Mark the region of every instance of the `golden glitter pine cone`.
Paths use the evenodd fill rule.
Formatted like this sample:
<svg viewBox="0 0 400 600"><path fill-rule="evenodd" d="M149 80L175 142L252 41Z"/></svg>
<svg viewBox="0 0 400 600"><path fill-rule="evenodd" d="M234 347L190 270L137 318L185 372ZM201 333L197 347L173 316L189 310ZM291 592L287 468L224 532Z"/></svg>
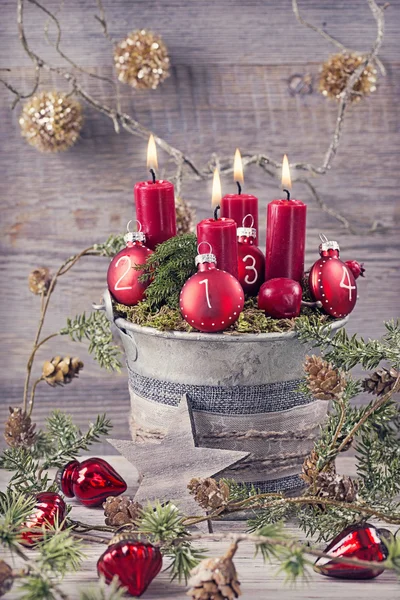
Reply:
<svg viewBox="0 0 400 600"><path fill-rule="evenodd" d="M195 225L196 215L195 211L190 203L186 200L178 196L175 199L175 210L176 214L177 234L191 233L195 231Z"/></svg>
<svg viewBox="0 0 400 600"><path fill-rule="evenodd" d="M233 562L231 558L225 556L218 558L208 558L201 561L191 572L191 576L187 584L192 588L186 594L194 600L233 600L241 595L240 584L237 577L237 573Z"/></svg>
<svg viewBox="0 0 400 600"><path fill-rule="evenodd" d="M105 524L110 526L117 527L124 525L137 523L140 517L141 512L143 508L141 504L135 501L129 496L120 496L118 497L108 497L103 504L105 519Z"/></svg>
<svg viewBox="0 0 400 600"><path fill-rule="evenodd" d="M197 478L192 478L187 486L190 493L201 507L207 510L216 510L225 506L229 499L229 487L225 482L221 481L217 482L214 478L203 478L205 479Z"/></svg>
<svg viewBox="0 0 400 600"><path fill-rule="evenodd" d="M79 102L63 93L55 91L44 91L29 99L24 105L19 121L22 135L28 143L40 151L46 153L51 153L68 150L78 139L83 122L82 108Z"/></svg>
<svg viewBox="0 0 400 600"><path fill-rule="evenodd" d="M399 373L396 369L392 368L388 369L384 368L380 368L363 381L363 388L365 392L371 393L375 395L380 396L384 395L392 390L399 375Z"/></svg>
<svg viewBox="0 0 400 600"><path fill-rule="evenodd" d="M343 373L336 369L321 357L314 356L306 356L304 367L308 389L314 398L324 400L338 400L342 398L346 385L346 379Z"/></svg>
<svg viewBox="0 0 400 600"><path fill-rule="evenodd" d="M35 269L29 274L28 281L29 289L33 294L38 295L42 294L46 295L50 286L52 278L49 269L46 267L40 267Z"/></svg>
<svg viewBox="0 0 400 600"><path fill-rule="evenodd" d="M32 423L31 419L21 407L17 407L15 408L9 407L10 414L5 424L4 437L7 444L11 447L23 447L28 448L32 446L35 440L36 436L35 430L36 424Z"/></svg>
<svg viewBox="0 0 400 600"><path fill-rule="evenodd" d="M70 383L73 378L77 376L84 365L82 361L77 357L70 358L69 356L62 358L59 356L51 358L51 361L46 361L43 365L42 377L50 386L60 385Z"/></svg>
<svg viewBox="0 0 400 600"><path fill-rule="evenodd" d="M349 78L352 74L361 64L365 60L365 56L357 53L338 53L331 56L322 64L319 82L319 91L326 97L333 98L339 100L347 84ZM368 95L376 90L377 74L376 68L373 64L369 64L362 72L359 78L354 85L353 90L350 96L350 101L358 101L364 96Z"/></svg>
<svg viewBox="0 0 400 600"><path fill-rule="evenodd" d="M114 50L114 62L118 78L121 82L126 83L135 88L148 89L154 89L169 76L170 61L167 48L162 38L152 32L143 29L131 32L128 36L117 44Z"/></svg>

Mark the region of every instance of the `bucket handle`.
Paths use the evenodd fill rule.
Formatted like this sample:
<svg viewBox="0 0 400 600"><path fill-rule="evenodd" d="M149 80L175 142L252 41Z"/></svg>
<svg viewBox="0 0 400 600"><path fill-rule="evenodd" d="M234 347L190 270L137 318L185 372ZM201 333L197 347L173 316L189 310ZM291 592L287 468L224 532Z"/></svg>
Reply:
<svg viewBox="0 0 400 600"><path fill-rule="evenodd" d="M103 294L103 303L99 304L92 304L93 309L96 310L104 311L107 317L111 324L114 324L115 320L111 295L108 289L106 289ZM133 349L131 356L131 361L136 361L138 354L138 350L136 342L132 334L128 334L124 328L118 325L118 328L121 334L127 336Z"/></svg>

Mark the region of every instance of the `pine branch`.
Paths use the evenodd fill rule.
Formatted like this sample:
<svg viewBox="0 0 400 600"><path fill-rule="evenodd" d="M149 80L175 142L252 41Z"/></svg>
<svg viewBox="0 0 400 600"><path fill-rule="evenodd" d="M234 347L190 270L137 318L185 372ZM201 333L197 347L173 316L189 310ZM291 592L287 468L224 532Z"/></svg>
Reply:
<svg viewBox="0 0 400 600"><path fill-rule="evenodd" d="M66 327L60 331L60 335L69 335L72 340L81 342L86 338L89 342L88 352L92 354L101 367L120 372L121 368L121 364L119 358L121 352L118 346L113 344L112 332L110 323L105 313L100 311L94 311L87 317L85 313L78 315L73 319L68 318Z"/></svg>

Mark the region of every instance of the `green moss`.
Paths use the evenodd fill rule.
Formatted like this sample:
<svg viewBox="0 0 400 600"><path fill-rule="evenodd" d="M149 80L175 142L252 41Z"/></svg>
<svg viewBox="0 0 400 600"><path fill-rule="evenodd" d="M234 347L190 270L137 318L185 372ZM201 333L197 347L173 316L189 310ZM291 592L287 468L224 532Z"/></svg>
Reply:
<svg viewBox="0 0 400 600"><path fill-rule="evenodd" d="M251 298L246 301L244 309L235 323L223 333L230 335L249 333L278 333L292 331L296 328L297 323L306 319L315 325L334 320L319 311L305 307L299 317L294 319L275 319L265 316L264 312L257 309L256 299ZM138 325L150 327L163 331L184 331L188 332L195 331L182 317L179 309L164 306L157 310L152 309L148 302L144 301L135 306L129 307L117 303L113 308L117 314Z"/></svg>

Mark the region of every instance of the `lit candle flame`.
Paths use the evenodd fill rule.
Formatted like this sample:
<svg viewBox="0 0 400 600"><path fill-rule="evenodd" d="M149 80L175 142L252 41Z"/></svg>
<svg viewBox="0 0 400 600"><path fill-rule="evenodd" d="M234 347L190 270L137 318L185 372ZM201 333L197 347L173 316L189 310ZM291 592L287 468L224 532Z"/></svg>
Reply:
<svg viewBox="0 0 400 600"><path fill-rule="evenodd" d="M151 134L149 138L147 152L147 167L150 169L157 170L158 168L157 152L156 147L154 136Z"/></svg>
<svg viewBox="0 0 400 600"><path fill-rule="evenodd" d="M288 158L286 154L285 154L283 158L282 167L282 176L281 180L282 184L282 188L286 189L291 190L292 187L290 171Z"/></svg>
<svg viewBox="0 0 400 600"><path fill-rule="evenodd" d="M243 184L244 182L243 167L241 155L239 149L237 148L235 153L234 160L234 181Z"/></svg>
<svg viewBox="0 0 400 600"><path fill-rule="evenodd" d="M215 207L219 205L221 201L222 195L221 185L219 173L217 167L214 171L213 179L212 192L212 206Z"/></svg>

